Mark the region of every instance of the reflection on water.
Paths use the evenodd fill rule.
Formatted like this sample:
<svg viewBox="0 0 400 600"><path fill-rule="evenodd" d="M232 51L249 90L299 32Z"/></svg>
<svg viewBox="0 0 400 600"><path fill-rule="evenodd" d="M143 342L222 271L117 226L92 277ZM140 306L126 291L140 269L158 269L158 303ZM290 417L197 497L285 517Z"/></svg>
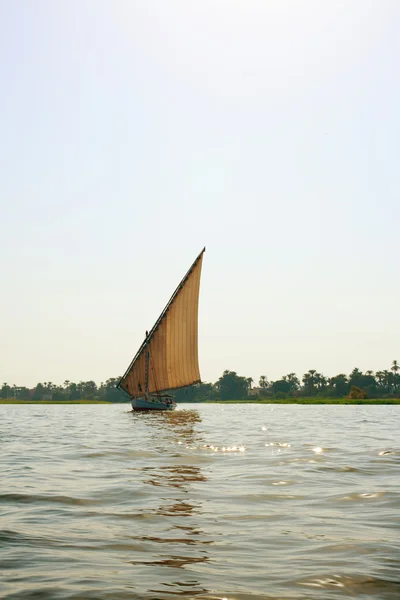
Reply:
<svg viewBox="0 0 400 600"><path fill-rule="evenodd" d="M195 523L201 523L202 502L194 499L197 490L193 489L194 484L202 484L208 480L198 465L175 462L179 457L174 456L174 465L169 464L171 457L167 456L169 463L138 467L143 484L163 488L164 492L159 498L159 505L151 509L155 514L168 518L169 526L162 529L159 535L142 535L135 538L149 548L154 548L150 558L146 555L131 561L132 565L149 567L183 569L190 566L209 562L209 556L205 547L213 543L212 539L198 526L181 526L182 519L195 519ZM179 410L172 412L147 414L141 413L133 413L133 420L140 419L150 431L150 436L158 445L161 437L167 442L177 445L182 444L186 447L195 447L201 443L203 438L200 432L195 429L196 424L202 423L198 410ZM186 595L189 587L191 595L204 594L207 590L200 585L200 581L193 578L189 581L178 578L172 582L167 578L159 583L158 589L152 592L163 594ZM165 490L170 491L165 498Z"/></svg>
<svg viewBox="0 0 400 600"><path fill-rule="evenodd" d="M180 488L186 493L190 492L187 483L197 481L206 481L206 477L202 475L199 467L182 465L177 465L172 467L167 466L155 467L143 467L142 472L149 475L149 479L146 479L145 482L155 486L166 486Z"/></svg>
<svg viewBox="0 0 400 600"><path fill-rule="evenodd" d="M243 405L183 407L173 412L147 414L127 412L126 406L10 406L0 406L0 467L2 475L0 494L0 597L9 600L123 600L183 598L245 600L317 600L362 597L366 600L398 600L400 595L399 493L400 450L397 427L400 407L355 407Z"/></svg>
<svg viewBox="0 0 400 600"><path fill-rule="evenodd" d="M201 442L201 436L198 436L195 428L196 424L201 423L201 418L198 410L190 409L179 409L181 410L155 412L151 413L130 411L134 425L147 427L149 436L156 441L160 441L160 437L166 440L171 438L182 443L191 444L195 444Z"/></svg>

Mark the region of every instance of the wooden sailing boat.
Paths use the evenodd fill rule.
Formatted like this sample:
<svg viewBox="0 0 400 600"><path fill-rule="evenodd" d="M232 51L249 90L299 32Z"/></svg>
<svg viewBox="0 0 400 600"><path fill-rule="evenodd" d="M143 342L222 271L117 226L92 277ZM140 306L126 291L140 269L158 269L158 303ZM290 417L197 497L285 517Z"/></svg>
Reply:
<svg viewBox="0 0 400 600"><path fill-rule="evenodd" d="M169 392L201 381L198 362L198 307L200 280L204 248L192 265L178 286L150 332L146 332L146 337L118 385L122 389L131 396L132 410L173 410L176 406Z"/></svg>

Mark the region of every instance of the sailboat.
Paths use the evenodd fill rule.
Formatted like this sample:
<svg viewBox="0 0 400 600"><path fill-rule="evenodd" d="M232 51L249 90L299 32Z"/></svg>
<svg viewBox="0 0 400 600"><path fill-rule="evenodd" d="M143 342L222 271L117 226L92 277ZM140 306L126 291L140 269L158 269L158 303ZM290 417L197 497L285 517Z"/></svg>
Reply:
<svg viewBox="0 0 400 600"><path fill-rule="evenodd" d="M198 360L198 312L200 281L204 248L195 260L175 291L151 330L146 332L146 337L117 386L131 396L131 404L134 411L149 411L172 410L177 406L169 392L200 382L200 376Z"/></svg>

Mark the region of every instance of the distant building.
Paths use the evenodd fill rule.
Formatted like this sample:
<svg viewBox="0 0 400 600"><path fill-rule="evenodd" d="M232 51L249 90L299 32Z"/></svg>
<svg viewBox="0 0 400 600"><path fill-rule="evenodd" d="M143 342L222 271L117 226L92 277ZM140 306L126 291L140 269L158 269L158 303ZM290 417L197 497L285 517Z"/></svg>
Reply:
<svg viewBox="0 0 400 600"><path fill-rule="evenodd" d="M251 396L259 396L261 392L261 388L259 387L253 387L248 390L248 395Z"/></svg>
<svg viewBox="0 0 400 600"><path fill-rule="evenodd" d="M53 398L53 394L49 393L46 393L42 395L42 400L52 400Z"/></svg>

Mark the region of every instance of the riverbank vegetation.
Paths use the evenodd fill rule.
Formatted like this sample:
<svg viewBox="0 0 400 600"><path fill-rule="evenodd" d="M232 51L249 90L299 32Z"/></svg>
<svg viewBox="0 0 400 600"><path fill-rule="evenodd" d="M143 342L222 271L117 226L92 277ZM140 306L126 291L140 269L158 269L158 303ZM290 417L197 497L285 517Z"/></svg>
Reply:
<svg viewBox="0 0 400 600"><path fill-rule="evenodd" d="M5 399L0 397L0 404L64 404L62 405L71 404L110 404L106 401L81 399L75 400L39 400L41 401L34 400L10 398Z"/></svg>
<svg viewBox="0 0 400 600"><path fill-rule="evenodd" d="M312 369L299 378L294 372L282 376L279 380L269 381L267 376L261 375L256 385L253 379L240 376L235 372L226 370L214 385L208 382L177 391L175 395L177 401L229 401L238 400L269 401L283 401L303 403L314 403L326 402L343 399L343 403L354 403L358 401L371 401L375 399L393 399L400 398L400 365L395 359L388 370L374 372L370 370L363 373L359 368L354 368L349 375L344 374L328 377Z"/></svg>
<svg viewBox="0 0 400 600"><path fill-rule="evenodd" d="M363 405L367 404L372 405L400 405L400 398L382 398L360 399L353 399L348 397L340 398L316 397L287 397L289 398L275 399L248 398L244 400L227 400L223 401L219 400L208 400L204 403L211 404L249 404L253 403L262 404L269 404L273 403L280 404L292 404L331 405Z"/></svg>
<svg viewBox="0 0 400 600"><path fill-rule="evenodd" d="M92 380L84 382L75 383L67 380L62 385L58 385L51 382L38 383L34 388L30 389L24 386L10 385L4 382L0 390L0 401L7 400L27 401L36 402L67 402L80 403L81 401L100 402L123 402L129 399L126 394L116 387L120 378L110 378L99 386Z"/></svg>
<svg viewBox="0 0 400 600"><path fill-rule="evenodd" d="M267 375L261 375L258 382L248 377L238 375L235 371L225 370L219 379L214 383L201 383L173 392L176 402L229 401L278 402L301 403L370 403L374 401L395 400L400 398L400 365L394 360L388 369L374 372L370 370L363 372L357 367L348 375L342 373L329 378L313 369L299 377L292 372L274 381L269 381ZM109 379L98 386L93 380L76 383L66 380L61 386L50 382L39 383L31 389L13 384L4 383L0 389L0 402L10 401L49 402L122 402L129 401L128 396L116 387L119 377Z"/></svg>

